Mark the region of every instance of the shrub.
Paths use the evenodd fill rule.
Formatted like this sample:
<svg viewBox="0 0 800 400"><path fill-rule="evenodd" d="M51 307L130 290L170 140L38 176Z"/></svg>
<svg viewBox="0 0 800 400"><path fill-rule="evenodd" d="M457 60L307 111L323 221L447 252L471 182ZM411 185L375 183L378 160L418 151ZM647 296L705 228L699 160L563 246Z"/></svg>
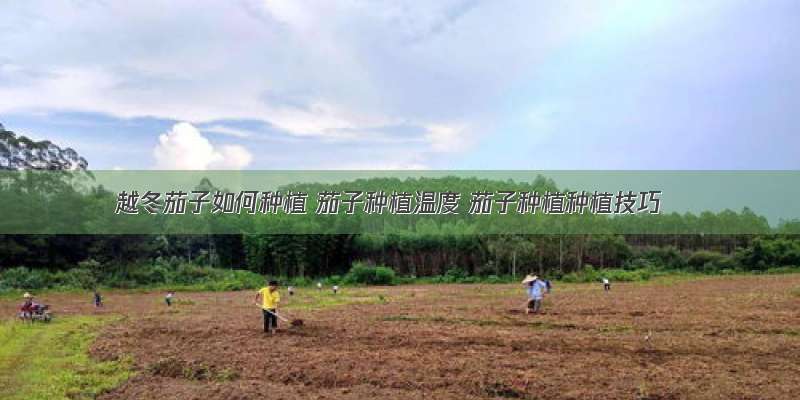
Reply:
<svg viewBox="0 0 800 400"><path fill-rule="evenodd" d="M390 285L394 284L395 278L395 273L393 269L383 266L369 266L360 262L355 262L348 273L344 276L344 282L350 284L386 285Z"/></svg>
<svg viewBox="0 0 800 400"><path fill-rule="evenodd" d="M185 264L172 268L168 262L143 265L135 265L113 268L113 272L105 275L100 272L100 264L91 260L81 262L77 268L52 273L45 270L33 270L23 267L14 268L0 272L0 289L37 290L58 287L90 290L99 285L103 285L116 288L129 289L146 286L176 285L193 286L206 290L240 290L257 288L264 284L264 278L259 274L245 270L228 270Z"/></svg>
<svg viewBox="0 0 800 400"><path fill-rule="evenodd" d="M397 277L394 282L398 284L427 283L425 284L474 283L485 283L489 284L510 283L515 283L520 280L510 275L501 276L497 275L477 276L479 275L468 275L463 269L454 267L449 269L442 275L426 277Z"/></svg>
<svg viewBox="0 0 800 400"><path fill-rule="evenodd" d="M203 285L203 289L215 291L232 291L258 288L263 286L265 281L263 276L254 272L245 270L216 270L214 275L218 275L213 279L208 281Z"/></svg>
<svg viewBox="0 0 800 400"><path fill-rule="evenodd" d="M502 278L496 275L491 275L486 278L485 282L488 283L492 284L503 283L504 281Z"/></svg>
<svg viewBox="0 0 800 400"><path fill-rule="evenodd" d="M375 269L375 284L384 285L393 285L395 278L395 274L394 270L388 267L382 266L376 266Z"/></svg>
<svg viewBox="0 0 800 400"><path fill-rule="evenodd" d="M147 285L158 284L167 282L170 271L165 267L161 265L145 265L141 266L128 267L127 275L129 279L139 285Z"/></svg>
<svg viewBox="0 0 800 400"><path fill-rule="evenodd" d="M770 274L781 274L796 273L800 272L800 267L794 266L783 266L781 267L776 267L770 268L765 271L765 273Z"/></svg>
<svg viewBox="0 0 800 400"><path fill-rule="evenodd" d="M90 271L96 279L99 279L102 274L103 270L103 265L99 262L91 258L85 260L78 263L78 268Z"/></svg>
<svg viewBox="0 0 800 400"><path fill-rule="evenodd" d="M753 240L750 247L738 250L736 257L739 262L748 269L755 270L765 270L772 266L789 265L800 265L800 240L789 238L758 238Z"/></svg>
<svg viewBox="0 0 800 400"><path fill-rule="evenodd" d="M591 265L587 265L582 271L567 274L561 279L565 282L572 283L581 283L598 282L604 277L613 282L626 282L645 281L651 279L654 274L652 270L648 269L627 270L623 269L614 269L596 270Z"/></svg>
<svg viewBox="0 0 800 400"><path fill-rule="evenodd" d="M634 269L645 267L649 268L678 269L686 268L686 260L677 248L669 246L667 247L649 247L643 250L633 261L626 264Z"/></svg>
<svg viewBox="0 0 800 400"><path fill-rule="evenodd" d="M88 290L95 288L98 283L97 279L93 271L85 268L75 268L53 274L53 279L54 285L65 287L85 289Z"/></svg>
<svg viewBox="0 0 800 400"><path fill-rule="evenodd" d="M295 278L291 278L288 282L289 285L297 287L309 286L312 285L312 281L310 278L304 277L293 277Z"/></svg>
<svg viewBox="0 0 800 400"><path fill-rule="evenodd" d="M647 269L640 269L638 270L629 271L625 270L609 270L606 275L611 281L626 282L646 281L652 278L652 271Z"/></svg>
<svg viewBox="0 0 800 400"><path fill-rule="evenodd" d="M366 265L360 262L355 262L352 266L348 273L345 276L345 282L353 284L369 284L373 280L374 274L374 267Z"/></svg>
<svg viewBox="0 0 800 400"><path fill-rule="evenodd" d="M51 274L45 270L32 270L25 267L17 267L3 271L0 275L0 286L8 288L25 289L33 290L34 289L44 289L52 286L53 282Z"/></svg>
<svg viewBox="0 0 800 400"><path fill-rule="evenodd" d="M115 275L108 279L104 282L107 286L120 289L132 289L138 287L137 283L131 280L122 278L118 275Z"/></svg>
<svg viewBox="0 0 800 400"><path fill-rule="evenodd" d="M664 269L666 268L650 259L644 258L635 258L628 261L624 266L625 270L650 269Z"/></svg>
<svg viewBox="0 0 800 400"><path fill-rule="evenodd" d="M329 286L334 285L338 285L342 283L343 283L343 278L339 275L333 275L323 280L323 284Z"/></svg>
<svg viewBox="0 0 800 400"><path fill-rule="evenodd" d="M448 269L442 277L442 283L464 283L468 276L467 272L463 268L454 267L449 269Z"/></svg>
<svg viewBox="0 0 800 400"><path fill-rule="evenodd" d="M193 264L183 263L178 266L178 268L173 271L171 275L171 283L186 284L200 283L214 278L218 273L213 268L194 265Z"/></svg>
<svg viewBox="0 0 800 400"><path fill-rule="evenodd" d="M561 280L571 283L588 282L592 282L599 281L601 277L592 265L586 264L582 270L580 271L569 273L563 276Z"/></svg>
<svg viewBox="0 0 800 400"><path fill-rule="evenodd" d="M395 284L399 284L400 285L418 283L419 279L414 277L408 276L404 276L400 277L396 277L395 280Z"/></svg>
<svg viewBox="0 0 800 400"><path fill-rule="evenodd" d="M699 269L708 263L714 263L725 257L725 256L720 253L709 251L704 250L700 250L691 254L687 260L688 265L695 269Z"/></svg>
<svg viewBox="0 0 800 400"><path fill-rule="evenodd" d="M257 273L251 271L245 270L229 270L230 279L234 280L240 284L243 289L252 289L257 288L262 286L264 282L264 277Z"/></svg>
<svg viewBox="0 0 800 400"><path fill-rule="evenodd" d="M734 270L739 268L739 265L734 258L720 253L701 250L691 254L686 263L695 271L707 273L715 273L724 270Z"/></svg>

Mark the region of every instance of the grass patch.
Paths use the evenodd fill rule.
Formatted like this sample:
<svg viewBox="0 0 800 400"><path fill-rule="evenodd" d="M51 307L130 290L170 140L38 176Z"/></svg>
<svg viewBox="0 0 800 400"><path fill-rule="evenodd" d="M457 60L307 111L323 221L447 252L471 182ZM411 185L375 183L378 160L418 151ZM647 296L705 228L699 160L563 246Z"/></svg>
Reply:
<svg viewBox="0 0 800 400"><path fill-rule="evenodd" d="M775 335L796 336L800 336L800 330L796 329L762 329L760 330L742 330L743 333L758 334Z"/></svg>
<svg viewBox="0 0 800 400"><path fill-rule="evenodd" d="M337 295L327 290L309 289L297 291L294 296L282 295L282 303L281 308L293 310L313 311L332 307L355 304L384 304L388 302L387 295L371 293L367 290L350 288L340 291Z"/></svg>
<svg viewBox="0 0 800 400"><path fill-rule="evenodd" d="M718 278L723 275L703 275L695 273L676 273L660 275L648 281L644 281L634 282L634 284L641 285L648 285L671 286L691 281L695 281Z"/></svg>
<svg viewBox="0 0 800 400"><path fill-rule="evenodd" d="M507 319L499 320L487 319L449 318L438 316L422 316L394 315L381 318L380 321L395 322L439 323L444 324L465 325L488 326L522 327L540 330L570 330L593 331L601 333L621 333L634 332L634 327L627 325L612 325L599 327L581 326L569 323L556 323L545 321L526 321L515 319Z"/></svg>
<svg viewBox="0 0 800 400"><path fill-rule="evenodd" d="M117 361L97 362L89 357L88 350L100 327L110 320L107 318L83 316L79 317L61 317L49 324L24 324L14 321L0 322L0 372L0 398L8 400L93 399L100 394L117 386L130 377L132 361L127 359Z"/></svg>
<svg viewBox="0 0 800 400"><path fill-rule="evenodd" d="M177 300L173 300L173 304L176 305L189 306L193 306L196 304L193 300L183 299L175 299Z"/></svg>
<svg viewBox="0 0 800 400"><path fill-rule="evenodd" d="M237 371L229 368L222 368L197 362L190 363L176 358L164 358L148 366L147 371L153 375L171 378L179 378L188 380L224 382L238 379L240 375Z"/></svg>
<svg viewBox="0 0 800 400"><path fill-rule="evenodd" d="M397 315L384 317L379 320L384 321L395 322L399 321L408 322L427 322L447 324L483 326L529 327L535 329L565 329L567 330L582 329L573 324L560 324L543 321L523 321L514 319L498 320L486 319L448 318L440 316L419 316Z"/></svg>
<svg viewBox="0 0 800 400"><path fill-rule="evenodd" d="M599 328L599 331L605 333L614 333L631 332L633 331L633 327L628 325L608 325L610 326L606 326Z"/></svg>

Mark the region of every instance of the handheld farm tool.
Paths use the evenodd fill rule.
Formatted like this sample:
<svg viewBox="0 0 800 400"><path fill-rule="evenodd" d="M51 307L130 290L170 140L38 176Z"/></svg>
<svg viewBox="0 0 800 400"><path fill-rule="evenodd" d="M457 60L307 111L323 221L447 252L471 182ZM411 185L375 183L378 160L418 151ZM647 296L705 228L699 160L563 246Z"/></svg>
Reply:
<svg viewBox="0 0 800 400"><path fill-rule="evenodd" d="M296 319L290 320L276 313L269 310L264 310L267 312L275 316L281 320L287 323L291 323L291 326L303 326L304 322L302 319Z"/></svg>

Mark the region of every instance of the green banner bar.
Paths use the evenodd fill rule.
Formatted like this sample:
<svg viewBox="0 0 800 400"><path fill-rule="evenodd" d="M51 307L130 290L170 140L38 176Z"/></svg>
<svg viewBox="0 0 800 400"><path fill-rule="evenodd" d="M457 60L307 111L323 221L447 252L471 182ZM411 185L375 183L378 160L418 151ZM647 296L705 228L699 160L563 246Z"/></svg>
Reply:
<svg viewBox="0 0 800 400"><path fill-rule="evenodd" d="M0 234L356 234L360 233L395 234L418 232L429 234L576 234L608 233L631 234L737 234L800 233L800 171L98 171L88 172L39 171L5 171L0 173Z"/></svg>

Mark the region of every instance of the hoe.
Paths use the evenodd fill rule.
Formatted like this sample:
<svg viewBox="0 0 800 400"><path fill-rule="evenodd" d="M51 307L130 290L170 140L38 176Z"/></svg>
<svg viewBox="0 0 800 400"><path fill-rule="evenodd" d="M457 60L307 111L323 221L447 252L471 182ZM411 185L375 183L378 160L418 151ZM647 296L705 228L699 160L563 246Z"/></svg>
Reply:
<svg viewBox="0 0 800 400"><path fill-rule="evenodd" d="M276 316L278 318L283 321L291 324L291 326L303 326L304 323L302 319L297 319L291 320L291 321L276 313L268 310L264 310L271 314Z"/></svg>

